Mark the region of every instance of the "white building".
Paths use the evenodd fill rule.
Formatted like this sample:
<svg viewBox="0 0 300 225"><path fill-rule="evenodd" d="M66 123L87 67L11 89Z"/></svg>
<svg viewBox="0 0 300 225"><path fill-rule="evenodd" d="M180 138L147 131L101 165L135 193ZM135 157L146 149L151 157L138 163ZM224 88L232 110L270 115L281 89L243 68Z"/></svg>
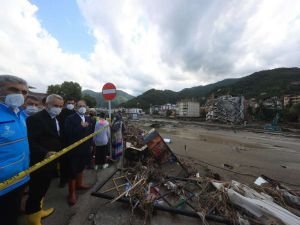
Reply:
<svg viewBox="0 0 300 225"><path fill-rule="evenodd" d="M195 101L187 100L182 100L178 102L177 101L176 109L176 113L178 117L200 117L200 103Z"/></svg>
<svg viewBox="0 0 300 225"><path fill-rule="evenodd" d="M300 95L288 95L284 96L284 107L288 106L289 104L293 105L295 104L299 104L300 102Z"/></svg>
<svg viewBox="0 0 300 225"><path fill-rule="evenodd" d="M141 110L143 109L137 108L128 108L130 109L126 109L126 113L128 117L128 118L133 119L138 119L145 113Z"/></svg>
<svg viewBox="0 0 300 225"><path fill-rule="evenodd" d="M161 106L160 110L162 111L171 110L176 110L176 106L177 105L168 103L166 104Z"/></svg>

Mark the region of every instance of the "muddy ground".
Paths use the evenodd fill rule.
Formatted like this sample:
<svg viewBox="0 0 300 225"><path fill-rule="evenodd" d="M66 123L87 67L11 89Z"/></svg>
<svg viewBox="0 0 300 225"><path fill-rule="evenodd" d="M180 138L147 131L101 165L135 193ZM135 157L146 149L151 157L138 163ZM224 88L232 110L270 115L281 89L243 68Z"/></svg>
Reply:
<svg viewBox="0 0 300 225"><path fill-rule="evenodd" d="M251 132L244 129L233 129L229 126L209 125L201 123L186 122L173 120L159 120L146 118L132 123L146 130L150 130L152 125L156 126L162 136L171 139L170 147L185 163L201 174L205 171L210 170L220 175L223 180L236 180L248 184L253 182L257 176L263 174L280 181L289 184L292 188L300 190L300 140L298 136L289 134L272 134L260 132ZM69 207L66 202L67 192L67 188L58 188L58 179L54 179L45 200L45 205L57 208L55 214L43 220L43 225L98 225L102 224L106 225L121 224L143 224L143 216L138 216L132 219L128 205L120 203L109 204L106 200L91 196L92 189L86 192L81 192L77 203L74 207ZM156 212L153 217L150 224L164 225L173 224L201 224L198 219L161 212ZM85 175L87 183L93 185L94 188L113 172L117 165L111 165L108 169L98 171L90 170L85 171Z"/></svg>

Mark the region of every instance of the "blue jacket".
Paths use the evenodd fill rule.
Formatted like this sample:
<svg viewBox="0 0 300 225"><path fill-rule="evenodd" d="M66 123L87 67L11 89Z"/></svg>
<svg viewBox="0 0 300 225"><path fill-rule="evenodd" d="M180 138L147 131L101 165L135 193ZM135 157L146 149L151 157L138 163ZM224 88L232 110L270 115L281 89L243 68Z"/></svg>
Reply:
<svg viewBox="0 0 300 225"><path fill-rule="evenodd" d="M17 114L15 113L5 105L0 103L0 182L3 182L8 179L16 175L20 172L26 170L29 166L29 146L27 136L26 120L26 116L23 111L19 111ZM29 181L29 176L27 176L22 179L18 181L10 186L0 191L0 197L25 183Z"/></svg>

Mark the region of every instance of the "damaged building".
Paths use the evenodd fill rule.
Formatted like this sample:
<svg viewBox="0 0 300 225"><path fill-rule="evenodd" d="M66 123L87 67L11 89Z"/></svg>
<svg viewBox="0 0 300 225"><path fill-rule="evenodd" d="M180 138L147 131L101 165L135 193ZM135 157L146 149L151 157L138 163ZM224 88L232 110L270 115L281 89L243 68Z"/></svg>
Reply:
<svg viewBox="0 0 300 225"><path fill-rule="evenodd" d="M176 105L176 111L177 117L200 117L200 103L196 101L190 100L180 100L182 101L178 101Z"/></svg>
<svg viewBox="0 0 300 225"><path fill-rule="evenodd" d="M221 96L212 100L207 107L208 108L208 112L206 115L206 120L215 121L234 123L240 123L244 121L244 111L245 109L244 104L245 100L243 96L237 97L233 97L229 95L225 95L227 96Z"/></svg>

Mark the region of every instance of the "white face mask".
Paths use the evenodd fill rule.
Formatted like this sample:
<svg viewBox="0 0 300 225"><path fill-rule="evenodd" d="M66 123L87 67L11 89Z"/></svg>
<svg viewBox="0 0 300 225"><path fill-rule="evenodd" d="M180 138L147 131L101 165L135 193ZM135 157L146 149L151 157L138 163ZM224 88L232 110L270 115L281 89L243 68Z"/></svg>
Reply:
<svg viewBox="0 0 300 225"><path fill-rule="evenodd" d="M5 104L10 107L14 109L18 108L19 107L24 104L24 96L21 94L8 94L7 96L6 94L5 100Z"/></svg>
<svg viewBox="0 0 300 225"><path fill-rule="evenodd" d="M74 109L74 104L67 104L66 107L67 109L72 110Z"/></svg>
<svg viewBox="0 0 300 225"><path fill-rule="evenodd" d="M55 117L59 115L62 109L58 107L51 107L48 111L51 117Z"/></svg>
<svg viewBox="0 0 300 225"><path fill-rule="evenodd" d="M32 115L38 112L39 111L38 107L29 105L30 106L27 106L25 110L28 115Z"/></svg>
<svg viewBox="0 0 300 225"><path fill-rule="evenodd" d="M84 115L86 112L86 108L85 107L81 107L78 109L78 113L82 115Z"/></svg>

